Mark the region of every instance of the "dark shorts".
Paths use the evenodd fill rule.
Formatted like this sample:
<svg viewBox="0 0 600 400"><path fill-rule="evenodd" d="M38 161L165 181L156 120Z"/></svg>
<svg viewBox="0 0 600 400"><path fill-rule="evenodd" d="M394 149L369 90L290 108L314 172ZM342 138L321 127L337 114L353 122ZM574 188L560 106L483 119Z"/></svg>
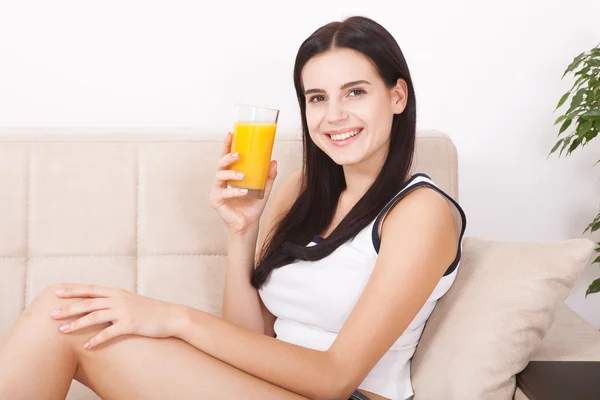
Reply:
<svg viewBox="0 0 600 400"><path fill-rule="evenodd" d="M350 396L349 400L370 400L367 396L357 390Z"/></svg>

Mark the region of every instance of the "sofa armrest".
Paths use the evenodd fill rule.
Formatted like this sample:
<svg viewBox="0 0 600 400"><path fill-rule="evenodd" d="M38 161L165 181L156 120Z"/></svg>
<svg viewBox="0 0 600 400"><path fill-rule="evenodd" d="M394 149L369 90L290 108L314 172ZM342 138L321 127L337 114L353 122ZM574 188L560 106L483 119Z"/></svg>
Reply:
<svg viewBox="0 0 600 400"><path fill-rule="evenodd" d="M562 303L557 309L554 322L541 344L540 348L535 352L531 359L533 361L600 361L600 332L593 327L570 308L566 304Z"/></svg>
<svg viewBox="0 0 600 400"><path fill-rule="evenodd" d="M561 303L556 312L554 323L548 332L541 344L539 349L532 356L531 361L600 361L600 332L594 328L565 304ZM529 400L521 389L517 387L513 400Z"/></svg>
<svg viewBox="0 0 600 400"><path fill-rule="evenodd" d="M529 400L562 400L566 399L589 400L596 400L600 391L600 381L598 377L600 373L600 361L531 361L522 373L516 376L519 387Z"/></svg>

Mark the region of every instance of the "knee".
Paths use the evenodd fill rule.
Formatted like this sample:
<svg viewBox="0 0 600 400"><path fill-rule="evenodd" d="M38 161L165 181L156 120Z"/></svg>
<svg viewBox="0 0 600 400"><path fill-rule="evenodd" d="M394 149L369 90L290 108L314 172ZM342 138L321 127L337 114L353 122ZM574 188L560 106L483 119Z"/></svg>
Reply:
<svg viewBox="0 0 600 400"><path fill-rule="evenodd" d="M74 317L57 320L50 315L51 312L79 299L61 299L55 293L66 286L57 284L46 287L28 304L15 325L15 329L19 330L19 335L29 341L32 346L41 343L57 351L62 351L71 347L72 340L70 336L64 334L59 331L59 326L72 321Z"/></svg>
<svg viewBox="0 0 600 400"><path fill-rule="evenodd" d="M73 316L65 318L57 319L53 318L50 313L67 305L82 300L78 298L61 299L56 294L57 290L68 288L67 284L53 284L43 289L25 309L21 315L21 320L31 329L35 330L38 335L45 336L49 331L53 334L60 335L60 337L68 337L58 331L59 326L64 324L69 323L78 318L77 316Z"/></svg>
<svg viewBox="0 0 600 400"><path fill-rule="evenodd" d="M24 310L24 314L28 316L32 316L40 314L46 312L48 313L57 308L61 306L61 301L65 302L58 297L57 298L56 292L59 290L64 289L66 284L59 283L48 286L42 290Z"/></svg>

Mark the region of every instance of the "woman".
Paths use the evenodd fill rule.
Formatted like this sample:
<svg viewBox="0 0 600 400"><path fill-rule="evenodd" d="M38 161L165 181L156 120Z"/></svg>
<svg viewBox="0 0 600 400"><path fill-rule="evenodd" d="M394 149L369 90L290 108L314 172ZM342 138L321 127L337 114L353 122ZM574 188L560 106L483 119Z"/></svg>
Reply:
<svg viewBox="0 0 600 400"><path fill-rule="evenodd" d="M200 311L111 288L66 284L48 288L28 307L0 348L0 399L64 399L73 377L106 399L405 399L412 395L409 363L424 326L438 299L448 290L456 276L465 221L462 209L423 174L409 175L415 140L416 108L414 91L408 68L395 39L382 27L368 18L355 17L319 28L300 46L293 75L301 112L304 140L304 168L284 181L262 223L266 237L260 237L260 253L255 256L260 220L276 176L276 161L271 166L264 200L244 199L242 190L227 188L225 181L237 178L228 167L237 158L230 153L231 135L226 137L210 198L228 229L228 258L222 320Z"/></svg>

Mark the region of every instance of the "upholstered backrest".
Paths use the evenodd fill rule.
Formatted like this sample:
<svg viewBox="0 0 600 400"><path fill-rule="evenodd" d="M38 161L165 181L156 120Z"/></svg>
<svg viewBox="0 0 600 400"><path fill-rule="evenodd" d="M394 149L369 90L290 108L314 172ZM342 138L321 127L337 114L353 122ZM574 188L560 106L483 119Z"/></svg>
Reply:
<svg viewBox="0 0 600 400"><path fill-rule="evenodd" d="M3 131L0 136L0 339L4 336L27 304L47 285L63 281L82 282L119 287L164 300L188 304L219 316L221 307L226 247L225 230L217 214L209 205L208 195L223 142L211 135L172 132L156 133L110 131L91 134L87 132L41 132ZM457 155L451 140L440 132L424 132L418 138L414 170L429 173L439 186L453 196L457 197ZM279 174L275 188L293 171L300 168L302 156L301 140L282 137L276 140L273 158L279 161Z"/></svg>

